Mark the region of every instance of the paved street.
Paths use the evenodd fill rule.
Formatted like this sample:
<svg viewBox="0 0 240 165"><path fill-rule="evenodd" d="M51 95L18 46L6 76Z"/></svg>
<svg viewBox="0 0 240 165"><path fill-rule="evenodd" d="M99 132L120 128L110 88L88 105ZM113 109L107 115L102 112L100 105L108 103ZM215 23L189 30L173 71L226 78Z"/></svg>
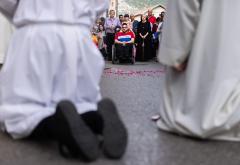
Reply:
<svg viewBox="0 0 240 165"><path fill-rule="evenodd" d="M116 102L119 112L127 126L129 134L129 144L125 156L120 160L115 161L107 159L102 155L97 162L90 163L86 163L92 165L240 165L240 143L208 141L202 141L179 136L159 131L151 120L150 117L158 112L160 101L160 93L162 85L162 81L164 74L164 68L156 62L148 62L144 63L137 63L134 65L113 65L107 62L101 84L103 96L112 98ZM86 164L78 160L70 160L62 158L57 151L57 144L50 142L40 142L38 143L24 140L18 141L13 141L4 134L0 133L0 165L78 165Z"/></svg>

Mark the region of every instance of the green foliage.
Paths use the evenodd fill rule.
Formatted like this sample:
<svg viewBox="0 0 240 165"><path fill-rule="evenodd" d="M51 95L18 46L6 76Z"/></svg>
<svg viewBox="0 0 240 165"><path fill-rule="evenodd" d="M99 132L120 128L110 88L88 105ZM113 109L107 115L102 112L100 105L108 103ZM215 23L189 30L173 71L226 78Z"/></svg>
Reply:
<svg viewBox="0 0 240 165"><path fill-rule="evenodd" d="M129 4L131 6L133 6L137 8L140 8L152 6L159 4L161 4L165 5L167 0L125 0L125 2Z"/></svg>

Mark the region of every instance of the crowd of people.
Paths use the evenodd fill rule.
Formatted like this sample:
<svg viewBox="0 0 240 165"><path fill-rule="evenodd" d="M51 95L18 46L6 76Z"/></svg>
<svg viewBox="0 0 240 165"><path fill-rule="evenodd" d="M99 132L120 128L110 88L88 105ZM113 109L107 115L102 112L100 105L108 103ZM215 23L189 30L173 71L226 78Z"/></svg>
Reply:
<svg viewBox="0 0 240 165"><path fill-rule="evenodd" d="M161 12L157 18L153 14L152 10L149 9L147 15L141 15L141 20L138 22L133 14L119 14L117 18L115 15L117 13L113 10L109 10L109 17L106 18L102 17L97 20L95 25L92 29L92 38L94 42L98 47L102 54L105 59L111 61L112 59L112 46L117 43L122 42L126 42L118 40L120 34L123 37L131 38L131 43L135 46L136 50L136 61L147 61L152 59L156 59L156 53L158 48L161 32L163 25L163 21L165 12ZM129 39L126 40L129 42ZM125 26L122 25L127 25Z"/></svg>
<svg viewBox="0 0 240 165"><path fill-rule="evenodd" d="M11 21L16 28L10 42L0 77L0 129L15 139L32 138L37 139L43 137L56 141L63 156L81 158L87 161L94 161L99 157L101 150L109 159L120 159L125 153L128 141L128 133L125 125L118 114L117 108L111 99L105 99L101 98L100 81L104 66L104 62L99 51L93 44L92 39L108 61L112 59L112 44L118 44L120 48L128 43L136 47L136 61L146 61L152 59L156 56L156 52L163 25L164 13L163 11L157 19L150 9L147 15L142 15L140 23L131 15L126 14L115 17L115 11L111 10L108 18L99 18L93 29L91 39L89 31L96 16L104 13L108 7L108 0L96 0L92 1L82 0L86 5L76 5L78 1L70 0L66 1L10 0L0 0L0 12ZM158 59L166 68L161 95L161 100L160 116L157 120L158 127L163 130L198 138L219 140L240 141L240 83L239 78L240 52L238 32L240 24L232 18L240 12L240 1L232 1L230 6L228 0L223 0L216 3L210 0L176 1L168 1L168 14L164 23L163 34L158 55ZM224 12L219 12L220 7ZM222 24L216 24L217 20Z"/></svg>

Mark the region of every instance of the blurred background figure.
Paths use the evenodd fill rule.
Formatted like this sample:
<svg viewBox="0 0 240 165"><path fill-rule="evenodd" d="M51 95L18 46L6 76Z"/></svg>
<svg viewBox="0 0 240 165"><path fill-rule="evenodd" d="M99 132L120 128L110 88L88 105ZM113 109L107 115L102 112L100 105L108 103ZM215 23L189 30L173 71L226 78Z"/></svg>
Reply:
<svg viewBox="0 0 240 165"><path fill-rule="evenodd" d="M147 17L146 15L142 15L141 20L138 24L136 40L136 60L139 61L146 61L150 59L152 55L152 49L151 51L152 45L152 40L151 42L152 37L151 26L150 22L148 22Z"/></svg>
<svg viewBox="0 0 240 165"><path fill-rule="evenodd" d="M131 25L132 30L135 34L136 35L137 34L137 30L138 22L139 21L135 20L135 18L134 14L132 14L130 15Z"/></svg>
<svg viewBox="0 0 240 165"><path fill-rule="evenodd" d="M153 14L152 10L150 9L148 9L148 13L147 17L148 21L152 24L156 23L156 18Z"/></svg>
<svg viewBox="0 0 240 165"><path fill-rule="evenodd" d="M128 25L128 29L132 30L130 29L132 29L131 25L131 21L129 15L130 14L124 14L124 19L123 23L126 23ZM122 25L123 25L123 24L122 23Z"/></svg>
<svg viewBox="0 0 240 165"><path fill-rule="evenodd" d="M119 20L121 24L121 26L124 21L124 17L121 13L118 17L119 17Z"/></svg>
<svg viewBox="0 0 240 165"><path fill-rule="evenodd" d="M115 32L116 27L119 26L121 27L121 24L118 18L115 17L115 12L114 10L110 10L109 14L109 18L106 18L104 26L105 27L106 37L107 52L108 60L111 61L112 59L112 45L114 44Z"/></svg>
<svg viewBox="0 0 240 165"><path fill-rule="evenodd" d="M106 36L104 27L101 23L98 28L98 34L97 32L98 42L98 47L100 51L104 58L105 59L107 59L107 52L106 47L107 49L106 40Z"/></svg>

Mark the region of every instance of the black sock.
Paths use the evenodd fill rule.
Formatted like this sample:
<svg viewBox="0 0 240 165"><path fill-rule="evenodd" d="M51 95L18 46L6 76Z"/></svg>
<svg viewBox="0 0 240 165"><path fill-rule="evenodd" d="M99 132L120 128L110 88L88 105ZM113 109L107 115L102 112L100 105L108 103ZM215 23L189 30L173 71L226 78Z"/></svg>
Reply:
<svg viewBox="0 0 240 165"><path fill-rule="evenodd" d="M55 133L57 126L56 128L56 123L54 115L50 116L42 120L32 132L29 137L30 138L32 138L38 140L45 139L43 140L48 139L56 139L57 137L56 138L56 133Z"/></svg>
<svg viewBox="0 0 240 165"><path fill-rule="evenodd" d="M80 115L80 116L84 121L90 128L95 134L102 134L103 132L104 122L102 116L96 111L91 111Z"/></svg>

